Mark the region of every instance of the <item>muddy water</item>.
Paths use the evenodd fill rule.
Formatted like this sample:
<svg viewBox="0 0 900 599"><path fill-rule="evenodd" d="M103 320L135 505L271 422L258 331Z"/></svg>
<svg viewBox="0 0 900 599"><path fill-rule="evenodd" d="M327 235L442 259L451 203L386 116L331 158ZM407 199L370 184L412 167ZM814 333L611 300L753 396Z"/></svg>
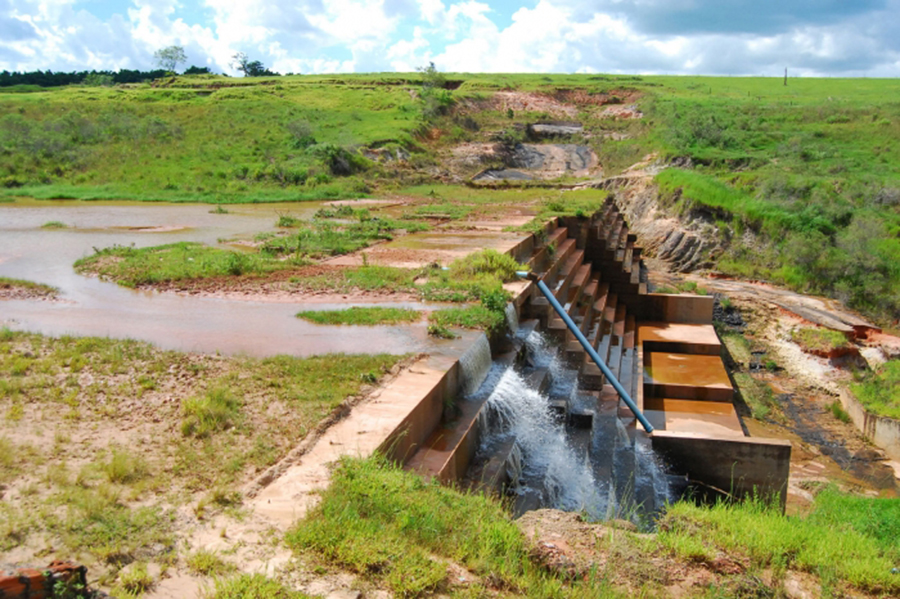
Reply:
<svg viewBox="0 0 900 599"><path fill-rule="evenodd" d="M25 279L54 286L61 290L59 302L12 300L0 302L0 326L55 335L90 335L144 340L166 349L260 356L280 354L307 355L335 352L416 352L429 346L425 322L399 327L337 327L316 325L294 318L294 314L305 307L298 303L235 301L131 290L74 273L72 265L79 258L93 254L93 249L117 244L144 247L180 241L193 241L215 245L221 240L272 230L280 213L308 219L322 204L249 204L227 207L229 214L211 214L209 206L115 202L19 201L0 204L0 276ZM53 220L67 224L67 229L44 229L40 226ZM308 309L329 309L337 306L318 303ZM401 305L418 308L422 305L406 303Z"/></svg>

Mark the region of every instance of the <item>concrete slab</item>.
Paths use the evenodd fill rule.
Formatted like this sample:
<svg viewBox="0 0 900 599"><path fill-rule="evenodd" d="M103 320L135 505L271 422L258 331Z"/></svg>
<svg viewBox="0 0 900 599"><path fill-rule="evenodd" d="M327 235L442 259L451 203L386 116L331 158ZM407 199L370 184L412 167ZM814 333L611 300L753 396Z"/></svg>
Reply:
<svg viewBox="0 0 900 599"><path fill-rule="evenodd" d="M694 354L713 355L717 356L721 355L721 342L713 326L705 324L668 323L666 322L641 322L638 328L638 341L649 351Z"/></svg>
<svg viewBox="0 0 900 599"><path fill-rule="evenodd" d="M731 402L733 398L733 389L721 359L717 356L699 355L659 352L644 352L644 377L645 397L662 397L711 401Z"/></svg>
<svg viewBox="0 0 900 599"><path fill-rule="evenodd" d="M733 404L722 402L714 402L664 398L649 398L645 400L644 413L655 429L673 432L695 433L717 437L744 437L740 421Z"/></svg>

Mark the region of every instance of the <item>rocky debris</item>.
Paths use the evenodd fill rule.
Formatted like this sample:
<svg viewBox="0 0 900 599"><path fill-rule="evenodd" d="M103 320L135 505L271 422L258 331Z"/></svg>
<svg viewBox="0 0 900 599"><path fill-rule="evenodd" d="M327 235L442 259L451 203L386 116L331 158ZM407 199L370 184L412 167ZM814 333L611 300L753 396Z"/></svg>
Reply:
<svg viewBox="0 0 900 599"><path fill-rule="evenodd" d="M407 161L411 156L410 152L400 147L392 148L364 148L361 152L364 157L374 162L385 163Z"/></svg>
<svg viewBox="0 0 900 599"><path fill-rule="evenodd" d="M723 306L721 300L724 296L720 294L715 294L714 298L713 317L714 322L722 323L731 330L741 331L747 326L739 310L734 305Z"/></svg>
<svg viewBox="0 0 900 599"><path fill-rule="evenodd" d="M533 180L534 177L526 173L520 171L509 169L488 169L474 176L472 181L476 182L485 181L500 181L504 180L521 181Z"/></svg>
<svg viewBox="0 0 900 599"><path fill-rule="evenodd" d="M35 568L0 563L0 596L4 599L39 599L65 596L82 599L109 597L104 593L87 589L86 567L63 561L53 561L46 568L39 570Z"/></svg>
<svg viewBox="0 0 900 599"><path fill-rule="evenodd" d="M527 134L530 139L539 140L583 134L584 128L582 124L577 122L556 121L554 122L549 122L529 124L526 129Z"/></svg>
<svg viewBox="0 0 900 599"><path fill-rule="evenodd" d="M625 119L639 119L643 117L643 113L638 108L636 104L623 105L608 105L600 114L601 117Z"/></svg>

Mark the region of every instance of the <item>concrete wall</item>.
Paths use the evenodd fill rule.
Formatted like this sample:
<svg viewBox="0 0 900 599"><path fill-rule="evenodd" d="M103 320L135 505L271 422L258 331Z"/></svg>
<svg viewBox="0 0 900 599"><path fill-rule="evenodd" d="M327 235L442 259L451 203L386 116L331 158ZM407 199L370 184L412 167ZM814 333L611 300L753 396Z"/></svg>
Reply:
<svg viewBox="0 0 900 599"><path fill-rule="evenodd" d="M710 324L712 319L714 300L713 296L666 294L651 293L643 296L638 316L639 320L650 321L663 321L673 323L696 324Z"/></svg>
<svg viewBox="0 0 900 599"><path fill-rule="evenodd" d="M739 499L754 492L767 497L777 497L783 509L786 502L791 450L791 442L777 439L727 438L655 430L651 437L653 448L663 456L676 472L687 475L689 479L728 493Z"/></svg>
<svg viewBox="0 0 900 599"><path fill-rule="evenodd" d="M853 396L848 391L842 391L840 395L841 404L848 413L856 426L863 434L877 446L884 450L886 454L894 460L900 461L900 420L877 415L870 412Z"/></svg>
<svg viewBox="0 0 900 599"><path fill-rule="evenodd" d="M459 388L459 364L457 360L445 372L438 383L429 389L409 389L410 394L422 394L422 399L377 449L383 453L391 460L404 464L409 460L428 438L441 421L445 398L455 397Z"/></svg>

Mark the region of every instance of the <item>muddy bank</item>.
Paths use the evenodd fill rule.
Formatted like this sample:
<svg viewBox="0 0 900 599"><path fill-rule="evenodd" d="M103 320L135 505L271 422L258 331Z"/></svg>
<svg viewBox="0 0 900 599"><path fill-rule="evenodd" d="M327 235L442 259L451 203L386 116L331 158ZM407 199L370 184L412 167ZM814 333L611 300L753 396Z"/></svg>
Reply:
<svg viewBox="0 0 900 599"><path fill-rule="evenodd" d="M17 282L0 281L0 300L27 300L58 301L58 290L54 288L42 285L15 283Z"/></svg>

